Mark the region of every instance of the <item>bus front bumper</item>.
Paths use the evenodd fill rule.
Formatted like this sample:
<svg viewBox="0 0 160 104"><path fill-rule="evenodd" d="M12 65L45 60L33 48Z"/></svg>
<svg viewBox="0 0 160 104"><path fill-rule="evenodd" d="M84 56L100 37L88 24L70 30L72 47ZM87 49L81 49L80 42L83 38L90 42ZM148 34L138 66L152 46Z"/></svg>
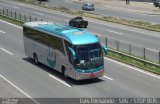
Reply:
<svg viewBox="0 0 160 104"><path fill-rule="evenodd" d="M89 73L80 73L78 72L76 76L76 79L79 80L90 79L100 77L102 77L104 72L104 69L102 69L100 70L95 72Z"/></svg>

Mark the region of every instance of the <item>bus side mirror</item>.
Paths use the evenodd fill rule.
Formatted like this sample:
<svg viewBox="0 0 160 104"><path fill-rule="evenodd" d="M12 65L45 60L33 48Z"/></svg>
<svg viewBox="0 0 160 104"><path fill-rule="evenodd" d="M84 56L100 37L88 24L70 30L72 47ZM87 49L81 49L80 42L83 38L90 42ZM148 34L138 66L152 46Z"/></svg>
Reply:
<svg viewBox="0 0 160 104"><path fill-rule="evenodd" d="M108 49L105 45L101 44L102 51L105 53L106 56L108 53Z"/></svg>
<svg viewBox="0 0 160 104"><path fill-rule="evenodd" d="M72 58L75 60L76 59L76 55L74 51L71 47L68 47L68 49L71 53Z"/></svg>

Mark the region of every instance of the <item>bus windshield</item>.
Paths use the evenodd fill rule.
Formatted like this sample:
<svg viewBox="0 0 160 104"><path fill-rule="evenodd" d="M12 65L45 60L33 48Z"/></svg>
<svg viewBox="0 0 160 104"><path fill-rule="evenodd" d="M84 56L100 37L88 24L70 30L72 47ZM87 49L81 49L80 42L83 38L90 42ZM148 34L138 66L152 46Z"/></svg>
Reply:
<svg viewBox="0 0 160 104"><path fill-rule="evenodd" d="M95 44L81 45L75 46L76 58L75 64L76 68L85 69L95 68L100 66L103 65L103 59L102 52L101 48L100 43L93 43Z"/></svg>

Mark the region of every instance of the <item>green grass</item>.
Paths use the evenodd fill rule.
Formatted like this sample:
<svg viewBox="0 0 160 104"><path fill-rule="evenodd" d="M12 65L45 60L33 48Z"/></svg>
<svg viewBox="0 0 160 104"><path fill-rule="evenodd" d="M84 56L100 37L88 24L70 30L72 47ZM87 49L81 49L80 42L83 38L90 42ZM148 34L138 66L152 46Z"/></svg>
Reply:
<svg viewBox="0 0 160 104"><path fill-rule="evenodd" d="M0 19L4 20L11 23L21 26L22 26L24 22L22 21L17 20L6 16L0 15Z"/></svg>

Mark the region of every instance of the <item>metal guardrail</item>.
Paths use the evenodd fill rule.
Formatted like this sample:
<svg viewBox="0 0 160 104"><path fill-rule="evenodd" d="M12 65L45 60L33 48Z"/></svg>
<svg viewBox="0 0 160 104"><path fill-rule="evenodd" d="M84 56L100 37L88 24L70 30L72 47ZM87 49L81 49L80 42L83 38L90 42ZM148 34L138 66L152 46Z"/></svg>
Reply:
<svg viewBox="0 0 160 104"><path fill-rule="evenodd" d="M145 60L151 61L155 63L160 64L160 51L148 48L146 48L134 45L129 43L116 40L110 38L106 38L106 46L118 51L125 53L129 55L130 55L141 58Z"/></svg>
<svg viewBox="0 0 160 104"><path fill-rule="evenodd" d="M19 12L18 12L15 10L11 10L2 8L2 10L0 7L0 15L9 17L10 18L21 21L21 22L25 22L38 21L43 21L43 19L42 18L38 18L35 16L27 16L26 14Z"/></svg>
<svg viewBox="0 0 160 104"><path fill-rule="evenodd" d="M134 60L136 60L140 62L144 63L144 65L148 65L147 64L157 67L159 67L160 69L160 64L155 63L150 61L139 58L128 54L126 54L122 52L111 49L108 50L114 53L120 54L122 56L130 58Z"/></svg>

